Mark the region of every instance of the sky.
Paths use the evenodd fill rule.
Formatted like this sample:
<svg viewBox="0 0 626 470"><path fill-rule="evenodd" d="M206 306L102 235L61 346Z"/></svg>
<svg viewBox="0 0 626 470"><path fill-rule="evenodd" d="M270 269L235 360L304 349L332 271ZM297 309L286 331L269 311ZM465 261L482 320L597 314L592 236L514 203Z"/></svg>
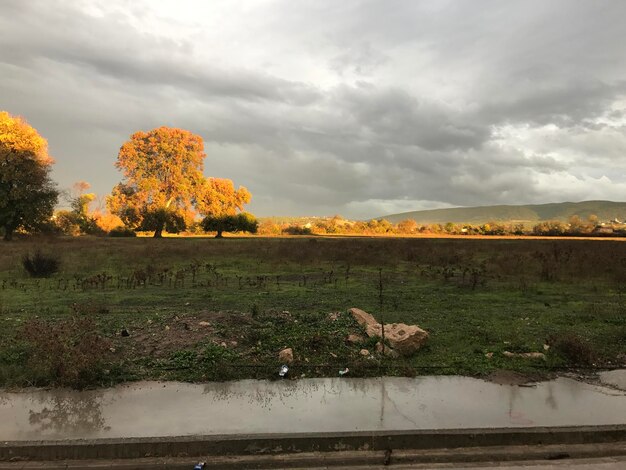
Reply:
<svg viewBox="0 0 626 470"><path fill-rule="evenodd" d="M53 177L63 189L80 180L90 182L94 191L104 197L122 177L114 166L120 146L136 131L165 126L185 128L203 137L205 144L205 175L228 178L248 188L254 197L248 209L258 216L335 215L359 219L406 211L455 206L539 203L599 199L626 201L626 2L622 0L297 0L118 0L96 1L0 0L0 109L22 116L46 138L55 161Z"/></svg>

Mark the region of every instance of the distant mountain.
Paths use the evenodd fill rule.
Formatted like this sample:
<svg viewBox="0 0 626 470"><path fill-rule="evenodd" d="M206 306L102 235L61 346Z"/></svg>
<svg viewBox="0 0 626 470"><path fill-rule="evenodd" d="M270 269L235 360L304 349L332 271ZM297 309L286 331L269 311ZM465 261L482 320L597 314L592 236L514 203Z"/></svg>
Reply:
<svg viewBox="0 0 626 470"><path fill-rule="evenodd" d="M566 223L570 217L576 215L585 220L592 214L597 216L600 221L612 220L616 218L623 222L626 218L626 202L598 201L584 201L582 202L573 202L553 203L534 205L499 205L491 206L451 208L416 211L388 215L377 219L385 219L393 223L408 219L412 219L421 224L439 223L444 224L448 222L457 223L480 224L491 222L533 223L545 220L558 220Z"/></svg>

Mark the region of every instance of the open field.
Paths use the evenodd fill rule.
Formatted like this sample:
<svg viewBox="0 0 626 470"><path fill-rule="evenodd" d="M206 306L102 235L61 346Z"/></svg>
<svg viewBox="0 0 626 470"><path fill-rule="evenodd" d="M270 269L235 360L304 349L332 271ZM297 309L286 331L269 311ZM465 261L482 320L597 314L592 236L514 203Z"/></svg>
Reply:
<svg viewBox="0 0 626 470"><path fill-rule="evenodd" d="M277 376L279 350L292 346L295 357L290 376L336 376L339 369L349 366L351 375L486 374L501 368L540 374L568 366L613 367L626 364L626 242L603 240L352 238L227 238L223 239L182 238L156 239L64 238L21 241L0 245L0 385L92 385L139 379L215 380ZM328 317L331 312L343 312L350 307L359 307L388 322L418 323L431 334L428 345L412 357L392 359L376 355L372 339L360 346L345 342L346 335L360 331L355 322L344 313L334 320ZM22 267L21 258L37 249L60 257L61 271L48 278L30 279ZM502 352L543 352L546 342L552 345L544 359L505 358ZM374 353L370 359L359 354L362 347Z"/></svg>

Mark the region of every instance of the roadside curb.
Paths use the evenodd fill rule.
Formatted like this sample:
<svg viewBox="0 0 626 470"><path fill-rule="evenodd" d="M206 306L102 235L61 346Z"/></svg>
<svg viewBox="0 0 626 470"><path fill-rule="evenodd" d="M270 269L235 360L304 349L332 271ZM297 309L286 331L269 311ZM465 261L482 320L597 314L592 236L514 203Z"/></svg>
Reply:
<svg viewBox="0 0 626 470"><path fill-rule="evenodd" d="M314 452L331 453L351 451L370 452L410 450L425 450L514 446L540 446L596 444L616 444L618 448L626 442L626 424L605 426L474 429L327 433L225 435L144 438L49 441L18 441L0 442L0 461L104 460L179 457L212 456L281 456Z"/></svg>
<svg viewBox="0 0 626 470"><path fill-rule="evenodd" d="M145 470L157 468L167 470L190 470L198 460L206 460L206 470L277 469L318 468L371 468L385 465L418 468L429 465L497 463L502 462L524 464L524 462L542 462L559 460L578 461L585 459L626 459L626 442L607 444L585 444L538 446L518 446L486 447L397 451L388 454L382 451L347 451L276 455L220 456L161 458L147 458L123 460L104 460L0 462L0 470L90 470L110 468L129 470Z"/></svg>

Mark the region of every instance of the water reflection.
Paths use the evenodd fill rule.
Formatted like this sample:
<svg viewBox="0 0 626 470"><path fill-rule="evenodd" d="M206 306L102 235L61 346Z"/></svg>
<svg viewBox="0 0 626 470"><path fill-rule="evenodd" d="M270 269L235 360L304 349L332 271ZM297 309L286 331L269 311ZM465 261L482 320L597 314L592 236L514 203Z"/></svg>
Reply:
<svg viewBox="0 0 626 470"><path fill-rule="evenodd" d="M102 394L94 395L86 395L65 394L61 395L55 395L50 398L38 396L35 400L42 404L43 408L38 407L29 410L29 422L34 432L44 434L51 429L55 434L80 435L87 433L91 433L95 430L105 430L109 428L106 423L102 413Z"/></svg>
<svg viewBox="0 0 626 470"><path fill-rule="evenodd" d="M106 390L80 392L63 390L0 392L0 440L162 436L201 434L329 432L356 431L470 428L518 426L564 426L606 424L623 424L626 419L626 393L581 383L563 378L529 387L496 384L465 377L439 377L397 378L391 377L373 379L339 378L288 380L274 382L249 380L236 382L197 384L148 382L130 384Z"/></svg>

